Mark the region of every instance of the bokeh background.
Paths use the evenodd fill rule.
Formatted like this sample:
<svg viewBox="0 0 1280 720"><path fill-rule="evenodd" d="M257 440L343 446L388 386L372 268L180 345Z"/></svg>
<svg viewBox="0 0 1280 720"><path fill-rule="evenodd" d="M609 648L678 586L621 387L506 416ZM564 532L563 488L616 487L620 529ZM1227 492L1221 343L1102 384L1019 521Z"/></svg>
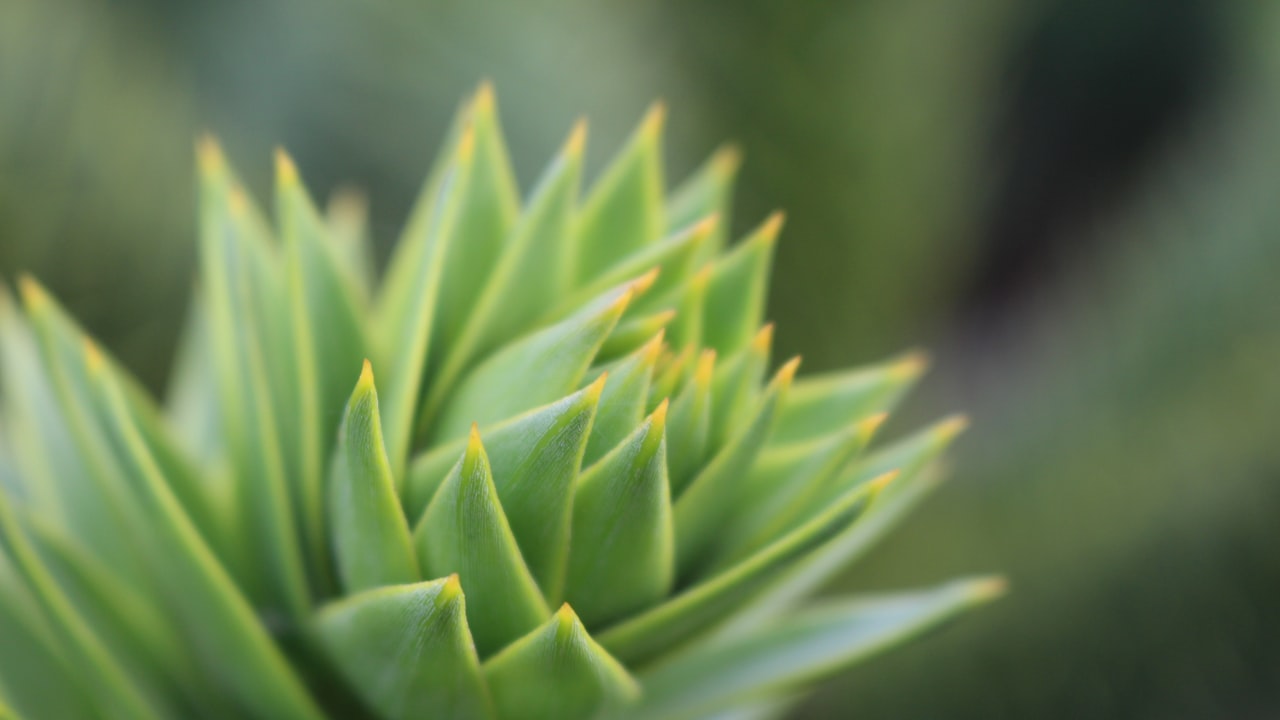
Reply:
<svg viewBox="0 0 1280 720"><path fill-rule="evenodd" d="M350 183L366 190L383 251L405 215L456 103L483 78L494 79L520 177L527 184L579 114L591 117L591 160L598 168L655 96L671 106L668 172L676 180L727 137L746 152L735 225L740 231L777 206L789 211L770 304L782 355L803 351L809 371L877 359L908 347L928 347L936 365L894 429L961 408L976 421L957 453L951 481L898 532L840 582L847 588L901 587L970 572L1004 571L1014 590L1002 603L832 681L795 712L805 718L1266 718L1280 716L1280 140L1280 4L1218 0L856 0L845 2L531 0L523 3L301 0L0 0L0 275L35 272L149 385L161 390L194 273L191 141L203 129L216 133L257 192L266 193L272 145L284 144L321 195Z"/></svg>

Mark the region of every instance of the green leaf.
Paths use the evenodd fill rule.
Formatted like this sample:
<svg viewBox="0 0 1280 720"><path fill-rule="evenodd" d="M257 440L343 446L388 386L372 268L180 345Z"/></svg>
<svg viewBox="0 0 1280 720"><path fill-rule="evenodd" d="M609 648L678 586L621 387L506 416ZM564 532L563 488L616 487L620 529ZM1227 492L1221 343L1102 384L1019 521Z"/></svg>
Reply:
<svg viewBox="0 0 1280 720"><path fill-rule="evenodd" d="M369 590L323 607L316 617L317 633L334 665L341 671L368 704L387 720L405 720L428 717L444 720L476 720L494 717L468 627L466 602L457 575L446 579Z"/></svg>
<svg viewBox="0 0 1280 720"><path fill-rule="evenodd" d="M774 213L734 248L715 262L708 284L703 325L704 333L704 344L728 355L746 346L763 320L774 247L783 223L782 213Z"/></svg>
<svg viewBox="0 0 1280 720"><path fill-rule="evenodd" d="M661 604L609 628L600 637L601 644L622 661L633 667L653 661L674 648L712 630L716 624L730 620L735 611L748 603L756 592L769 583L776 575L856 521L892 476L886 476L883 480L860 487L826 508L823 513L731 568L685 589Z"/></svg>
<svg viewBox="0 0 1280 720"><path fill-rule="evenodd" d="M613 361L634 351L655 335L663 331L675 316L675 310L667 310L643 316L631 318L624 318L602 344L595 358L597 363Z"/></svg>
<svg viewBox="0 0 1280 720"><path fill-rule="evenodd" d="M669 194L666 207L669 231L684 227L712 215L717 215L726 221L718 226L712 236L711 241L704 246L701 261L706 261L718 255L723 250L727 236L727 219L731 217L732 190L741 161L741 153L735 146L727 145L716 150L704 164Z"/></svg>
<svg viewBox="0 0 1280 720"><path fill-rule="evenodd" d="M0 493L0 550L13 560L15 567L48 617L48 627L52 629L62 652L76 658L74 671L103 718L132 718L160 720L164 714L123 669L117 656L118 650L107 645L98 632L75 607L44 565L30 540L19 526L19 522L6 496Z"/></svg>
<svg viewBox="0 0 1280 720"><path fill-rule="evenodd" d="M814 497L825 494L834 477L865 449L877 429L887 416L882 414L872 416L857 424L808 442L797 442L782 446L771 445L763 451L737 494L739 506L720 534L721 539L714 565L720 566L737 560L780 536L814 507Z"/></svg>
<svg viewBox="0 0 1280 720"><path fill-rule="evenodd" d="M6 450L16 471L16 492L12 497L35 512L68 525L79 536L93 535L101 520L96 514L101 508L88 493L70 493L62 497L64 484L68 478L89 476L79 453L75 449L59 406L49 368L41 357L37 342L26 322L20 317L7 293L0 289L0 376L3 380L0 391L5 400L4 410ZM108 535L100 538L110 545L113 539Z"/></svg>
<svg viewBox="0 0 1280 720"><path fill-rule="evenodd" d="M672 301L676 311L675 321L670 325L670 343L676 347L698 347L704 343L704 331L703 327L707 293L712 273L713 266L707 265L690 277L678 291Z"/></svg>
<svg viewBox="0 0 1280 720"><path fill-rule="evenodd" d="M831 601L755 628L750 634L700 645L660 666L643 677L645 703L627 716L629 720L693 720L732 706L747 698L761 698L827 677L870 656L897 645L973 607L990 601L1003 593L1003 580L992 578L953 581L938 588L918 592Z"/></svg>
<svg viewBox="0 0 1280 720"><path fill-rule="evenodd" d="M830 540L810 556L781 574L778 581L727 627L724 632L729 634L748 631L753 626L786 611L802 599L817 590L868 550L903 519L907 513L925 499L940 482L940 474L931 470L934 462L965 425L961 418L949 418L878 451L840 475L835 482L836 487L864 487L879 473L899 468L897 479L879 496L875 505L863 520Z"/></svg>
<svg viewBox="0 0 1280 720"><path fill-rule="evenodd" d="M484 83L477 91L467 111L467 125L474 147L471 171L466 176L466 182L459 186L459 204L452 238L448 243L444 262L448 270L441 278L438 321L433 328L433 346L444 349L453 346L470 317L477 300L504 250L505 243L520 211L520 199L498 118L496 101L491 85Z"/></svg>
<svg viewBox="0 0 1280 720"><path fill-rule="evenodd" d="M279 366L292 360L294 350L286 344L291 333L279 327L282 292L278 262L266 240L264 226L232 175L217 145L205 138L198 147L200 178L200 247L210 325L222 411L221 421L234 471L236 508L247 523L241 534L254 550L254 579L246 583L265 606L300 617L308 610L307 582L287 477L289 470L283 448L292 446L294 423L276 423L276 418L294 407L292 369Z"/></svg>
<svg viewBox="0 0 1280 720"><path fill-rule="evenodd" d="M169 711L190 712L194 709L230 711L204 684L202 675L193 664L190 649L178 642L178 631L149 596L140 593L95 561L49 523L35 521L27 523L39 558L75 609L96 632L127 672L149 696L157 700Z"/></svg>
<svg viewBox="0 0 1280 720"><path fill-rule="evenodd" d="M774 445L814 439L875 414L889 412L924 371L927 362L921 353L911 353L882 365L802 378L797 381L779 411L778 422L772 441Z"/></svg>
<svg viewBox="0 0 1280 720"><path fill-rule="evenodd" d="M941 455L967 427L968 420L961 416L952 416L924 429L903 440L878 450L863 460L847 468L824 485L805 509L810 513L816 512L824 503L854 487L886 472L897 471L904 477L912 477L921 472Z"/></svg>
<svg viewBox="0 0 1280 720"><path fill-rule="evenodd" d="M670 346L666 343L655 364L654 378L650 386L648 408L655 408L662 400L675 398L687 384L697 368L693 360L696 354L696 348L689 346L684 347L678 354L672 352Z"/></svg>
<svg viewBox="0 0 1280 720"><path fill-rule="evenodd" d="M466 452L439 489L416 526L414 538L424 576L438 576L457 573L470 599L467 612L479 652L486 656L545 621L549 614L541 593L521 554L494 486L490 465L477 430L473 428Z"/></svg>
<svg viewBox="0 0 1280 720"><path fill-rule="evenodd" d="M462 195L474 162L474 135L466 128L449 156L449 162L438 179L429 180L388 268L377 308L379 322L376 351L383 377L382 418L387 450L393 474L399 484L409 454L417 408L421 399L422 382L427 370L448 246L453 238Z"/></svg>
<svg viewBox="0 0 1280 720"><path fill-rule="evenodd" d="M368 199L360 192L349 187L340 187L330 197L325 210L325 219L328 229L327 236L340 266L347 269L347 275L353 280L358 302L363 306L368 304L375 286L374 253L369 225Z"/></svg>
<svg viewBox="0 0 1280 720"><path fill-rule="evenodd" d="M665 106L656 103L650 109L623 149L617 155L590 191L579 214L575 232L576 283L582 284L597 277L634 252L659 239L665 228L663 213L663 176L661 152L662 127L665 119Z"/></svg>
<svg viewBox="0 0 1280 720"><path fill-rule="evenodd" d="M570 266L570 227L580 181L586 126L580 122L537 185L525 210L517 221L510 238L457 341L447 348L441 371L435 378L421 409L418 424L420 434L427 432L448 391L475 358L484 356L511 339L533 328L536 320L544 315L571 287Z"/></svg>
<svg viewBox="0 0 1280 720"><path fill-rule="evenodd" d="M719 354L725 360L717 364L712 379L712 401L710 439L710 448L713 452L720 448L753 417L752 411L760 396L761 386L769 361L774 329L773 323L759 329L747 347L730 356Z"/></svg>
<svg viewBox="0 0 1280 720"><path fill-rule="evenodd" d="M691 274L701 246L707 242L716 225L716 218L708 219L658 242L652 243L622 259L606 272L592 278L559 303L550 317L557 319L573 312L584 303L612 287L654 269L659 271L653 287L644 298L636 302L635 310L648 310L660 307L656 302L681 285Z"/></svg>
<svg viewBox="0 0 1280 720"><path fill-rule="evenodd" d="M712 551L726 518L737 509L735 499L741 491L743 482L769 435L776 406L789 387L799 364L797 357L779 370L759 401L751 422L719 451L679 497L675 505L675 519L678 542L678 574L683 579L697 572Z"/></svg>
<svg viewBox="0 0 1280 720"><path fill-rule="evenodd" d="M603 376L586 388L553 403L483 430L485 448L493 473L498 496L526 562L550 604L556 602L561 594L568 551L573 488L605 383ZM411 468L406 506L410 517L419 517L466 447L466 437L434 449L420 457Z"/></svg>
<svg viewBox="0 0 1280 720"><path fill-rule="evenodd" d="M611 333L633 296L646 289L654 280L652 273L607 292L572 317L512 343L477 367L463 379L446 405L432 434L436 442L451 440L464 435L473 423L485 424L508 418L566 395L578 387L605 338Z"/></svg>
<svg viewBox="0 0 1280 720"><path fill-rule="evenodd" d="M706 459L711 426L712 380L715 367L716 354L714 350L705 350L700 354L692 379L676 397L672 405L668 425L669 429L668 458L669 477L673 495L681 493L694 478Z"/></svg>
<svg viewBox="0 0 1280 720"><path fill-rule="evenodd" d="M674 541L670 495L666 470L666 421L668 405L664 401L650 417L599 462L585 470L578 482L574 498L572 534L565 597L592 626L601 626L656 603L669 593L674 581Z"/></svg>
<svg viewBox="0 0 1280 720"><path fill-rule="evenodd" d="M323 490L323 481L330 439L334 436L350 380L367 352L361 318L365 310L357 302L356 280L349 274L328 235L328 228L301 183L294 164L282 150L276 150L276 201L280 230L285 249L290 322L296 353L293 377L298 403L294 413L298 427L298 446L294 449L296 470L292 475L296 519L303 535L310 576L322 593L329 586Z"/></svg>
<svg viewBox="0 0 1280 720"><path fill-rule="evenodd" d="M636 700L640 693L639 686L623 666L591 638L583 624L567 603L550 620L484 663L483 670L500 717L527 720L583 720L604 715Z"/></svg>
<svg viewBox="0 0 1280 720"><path fill-rule="evenodd" d="M317 720L322 716L254 612L210 550L167 485L158 462L148 448L131 415L122 389L95 355L88 356L95 401L104 415L104 426L113 432L112 442L120 462L135 483L130 496L147 520L132 529L148 533L140 549L151 567L149 576L160 582L165 597L175 613L176 621L201 651L208 676L228 689L238 703L260 717Z"/></svg>
<svg viewBox="0 0 1280 720"><path fill-rule="evenodd" d="M634 431L644 417L654 366L663 347L663 335L660 329L645 345L619 362L606 367L602 375L608 378L603 390L597 415L584 456L583 465L590 465L615 447Z"/></svg>
<svg viewBox="0 0 1280 720"><path fill-rule="evenodd" d="M0 636L5 640L0 646L0 694L18 710L33 718L100 718L91 699L92 691L86 687L85 676L73 669L74 660L61 651L46 620L0 544Z"/></svg>
<svg viewBox="0 0 1280 720"><path fill-rule="evenodd" d="M349 401L338 437L329 489L329 513L333 527L333 546L339 578L346 593L352 593L389 584L403 584L418 581L420 577L408 526L397 496L383 443L374 378L369 362L365 361L362 372Z"/></svg>

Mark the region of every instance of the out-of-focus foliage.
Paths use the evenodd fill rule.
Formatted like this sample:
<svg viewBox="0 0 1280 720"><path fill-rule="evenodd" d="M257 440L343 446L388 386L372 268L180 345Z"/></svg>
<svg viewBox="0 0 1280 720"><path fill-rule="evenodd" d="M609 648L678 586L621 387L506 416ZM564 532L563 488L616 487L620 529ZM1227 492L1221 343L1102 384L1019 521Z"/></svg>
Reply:
<svg viewBox="0 0 1280 720"><path fill-rule="evenodd" d="M914 520L938 537L908 536L871 560L869 574L887 583L964 567L972 557L990 558L1010 570L1017 592L1010 615L962 628L925 653L906 652L829 689L809 706L805 717L829 717L832 708L857 704L868 717L1141 717L1267 717L1280 708L1280 620L1273 603L1279 588L1280 447L1275 439L1280 422L1280 294L1276 286L1280 264L1280 147L1273 138L1280 115L1280 54L1274 41L1280 13L1259 7L1233 15L1235 50L1222 105L1202 112L1179 145L1148 173L1130 208L1099 230L1095 252L1018 314L1016 338L994 347L960 346L972 364L950 380L949 400L975 402L982 427L962 459L966 472ZM927 681L929 693L908 691Z"/></svg>

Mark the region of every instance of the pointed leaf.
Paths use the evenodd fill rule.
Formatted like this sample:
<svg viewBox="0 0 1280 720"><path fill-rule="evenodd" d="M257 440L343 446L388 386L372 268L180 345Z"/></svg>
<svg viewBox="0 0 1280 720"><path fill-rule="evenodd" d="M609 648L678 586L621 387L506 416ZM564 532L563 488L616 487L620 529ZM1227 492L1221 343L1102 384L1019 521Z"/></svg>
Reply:
<svg viewBox="0 0 1280 720"><path fill-rule="evenodd" d="M731 217L731 207L733 186L741 161L741 152L731 144L720 148L697 170L669 194L666 208L669 231L684 227L716 213L726 220L713 234L711 240L703 249L703 255L700 259L704 261L717 255L723 250L727 233L727 219Z"/></svg>
<svg viewBox="0 0 1280 720"><path fill-rule="evenodd" d="M832 497L829 488L834 477L868 445L875 431L886 417L880 413L848 428L808 442L799 442L781 446L772 445L762 452L738 494L738 509L720 534L721 538L714 565L721 566L737 560L782 535L792 525L816 511L814 498L820 496Z"/></svg>
<svg viewBox="0 0 1280 720"><path fill-rule="evenodd" d="M473 423L484 424L508 418L561 397L577 388L604 340L612 331L634 295L651 285L652 276L646 276L608 292L575 315L557 324L532 334L509 345L476 368L461 381L454 394L445 405L432 435L439 442L462 436Z"/></svg>
<svg viewBox="0 0 1280 720"><path fill-rule="evenodd" d="M291 326L297 351L293 375L298 403L293 414L300 429L293 476L296 518L303 536L311 577L322 591L329 584L321 579L328 575L322 484L330 440L335 434L350 380L367 351L361 320L363 309L357 303L356 281L338 257L326 225L300 181L293 161L281 150L277 150L276 204L285 251Z"/></svg>
<svg viewBox="0 0 1280 720"><path fill-rule="evenodd" d="M652 605L669 593L674 581L674 542L671 504L666 472L666 429L667 403L663 403L648 419L599 462L587 469L579 480L574 499L572 535L565 596L587 622L597 627Z"/></svg>
<svg viewBox="0 0 1280 720"><path fill-rule="evenodd" d="M673 301L676 311L676 317L670 328L670 342L676 347L702 346L704 342L704 324L707 292L712 274L713 266L707 265L693 274L679 290Z"/></svg>
<svg viewBox="0 0 1280 720"><path fill-rule="evenodd" d="M577 264L575 275L578 284L585 283L598 276L629 255L659 238L665 229L663 214L663 176L661 152L662 127L665 119L665 106L656 103L650 109L623 149L617 155L590 191L579 215L575 235L577 249L574 254Z"/></svg>
<svg viewBox="0 0 1280 720"><path fill-rule="evenodd" d="M55 641L62 651L75 659L75 673L104 717L125 720L131 717L161 719L163 713L120 665L117 650L106 644L101 635L78 610L41 561L36 549L19 524L17 517L7 498L0 493L0 552L12 559L14 566L49 620L46 626L54 631Z"/></svg>
<svg viewBox="0 0 1280 720"><path fill-rule="evenodd" d="M450 162L439 178L429 180L388 268L377 309L380 322L377 347L383 370L382 418L387 450L393 474L399 484L410 450L414 425L436 320L445 259L457 221L462 193L474 163L474 137L469 129L464 131L450 157Z"/></svg>
<svg viewBox="0 0 1280 720"><path fill-rule="evenodd" d="M265 226L233 176L215 142L205 138L198 147L200 179L200 247L217 380L222 408L221 421L235 478L234 501L247 525L240 533L254 550L253 578L246 581L260 604L301 617L308 604L305 568L290 497L289 468L284 448L293 447L295 423L276 423L276 417L295 408L293 385L291 334L283 328L279 310L283 305L278 264L265 235Z"/></svg>
<svg viewBox="0 0 1280 720"><path fill-rule="evenodd" d="M369 211L367 198L360 192L349 187L340 187L330 197L325 210L325 219L328 229L328 236L339 265L348 269L346 274L353 280L357 301L362 305L367 305L372 296L372 291L375 283L374 254L369 226Z"/></svg>
<svg viewBox="0 0 1280 720"><path fill-rule="evenodd" d="M783 222L782 213L775 213L728 253L716 261L708 284L703 325L704 344L728 355L747 345L763 319L774 246Z"/></svg>
<svg viewBox="0 0 1280 720"><path fill-rule="evenodd" d="M317 633L331 660L370 706L388 720L407 720L428 717L444 720L481 720L494 717L468 627L466 604L457 576L446 579L369 590L322 608L316 619Z"/></svg>
<svg viewBox="0 0 1280 720"><path fill-rule="evenodd" d="M543 622L549 614L540 591L522 557L494 487L490 465L478 433L474 428L465 454L441 486L417 525L414 538L424 576L436 576L457 573L469 598L467 613L479 652L488 655Z"/></svg>
<svg viewBox="0 0 1280 720"><path fill-rule="evenodd" d="M719 452L695 478L675 504L675 517L678 546L678 573L682 579L696 573L712 552L725 518L737 509L736 500L749 470L768 438L777 404L786 392L798 366L798 358L788 363L779 371L759 402L752 421Z"/></svg>
<svg viewBox="0 0 1280 720"><path fill-rule="evenodd" d="M660 331L641 348L615 364L608 366L607 371L608 380L604 387L595 421L583 460L584 465L590 465L611 450L634 431L644 417L654 365L662 348L662 332Z"/></svg>
<svg viewBox="0 0 1280 720"><path fill-rule="evenodd" d="M989 602L1003 592L1003 580L991 578L954 581L937 588L916 592L829 601L753 630L749 635L701 645L653 670L644 677L645 703L628 716L629 720L691 720L728 707L746 697L759 697L819 680L919 634L971 608Z"/></svg>
<svg viewBox="0 0 1280 720"><path fill-rule="evenodd" d="M644 316L624 319L605 340L597 353L596 362L610 362L635 351L656 334L662 332L675 316L675 310L667 310Z"/></svg>
<svg viewBox="0 0 1280 720"><path fill-rule="evenodd" d="M136 481L134 498L147 521L137 527L151 535L142 547L152 568L150 576L160 581L179 623L216 672L216 682L225 686L241 705L260 716L317 720L322 716L258 618L197 531L170 490L159 465L148 448L130 414L124 392L99 362L90 364L95 399L115 436L111 438L121 463Z"/></svg>
<svg viewBox="0 0 1280 720"><path fill-rule="evenodd" d="M530 329L571 286L569 252L570 226L581 174L583 144L585 140L585 124L579 123L561 151L537 185L526 209L519 218L491 276L457 342L447 348L445 358L422 406L418 422L420 432L430 431L430 423L450 389L475 358L481 357Z"/></svg>
<svg viewBox="0 0 1280 720"><path fill-rule="evenodd" d="M333 524L333 546L339 578L348 594L385 585L417 582L420 577L407 523L397 496L383 443L374 378L369 362L365 361L362 373L350 398L339 434L329 491L329 514Z"/></svg>
<svg viewBox="0 0 1280 720"><path fill-rule="evenodd" d="M483 670L500 717L527 720L588 720L635 701L639 696L639 686L622 665L592 639L569 605L565 604L551 619L486 662Z"/></svg>
<svg viewBox="0 0 1280 720"><path fill-rule="evenodd" d="M775 583L725 628L725 634L744 632L786 610L818 589L868 550L902 520L908 512L925 499L940 482L939 473L931 471L932 464L964 425L955 418L939 423L908 438L876 452L841 475L836 481L838 487L864 487L872 474L887 468L901 468L897 479L882 493L866 518L827 542L812 555L781 574Z"/></svg>
<svg viewBox="0 0 1280 720"><path fill-rule="evenodd" d="M603 377L586 388L560 400L484 430L485 448L493 473L498 496L526 562L550 604L559 599L568 551L572 493L605 382ZM418 518L467 446L466 437L431 450L419 458L411 468L406 506L409 516Z"/></svg>
<svg viewBox="0 0 1280 720"><path fill-rule="evenodd" d="M622 661L631 666L653 661L677 646L713 629L715 625L731 619L734 612L745 604L781 570L788 567L856 521L891 476L883 480L858 488L825 509L823 513L731 568L687 588L662 604L611 627L600 636L600 643Z"/></svg>
<svg viewBox="0 0 1280 720"><path fill-rule="evenodd" d="M476 92L468 111L468 125L474 145L472 167L459 189L460 195L453 240L449 240L445 261L448 271L441 277L439 321L434 327L433 343L439 348L448 348L454 345L501 255L506 240L519 212L520 200L498 117L495 95L491 86L486 82Z"/></svg>
<svg viewBox="0 0 1280 720"><path fill-rule="evenodd" d="M697 369L694 360L696 354L694 346L687 346L677 354L673 353L668 344L661 352L655 365L654 377L650 387L648 407L653 408L663 400L677 397Z"/></svg>
<svg viewBox="0 0 1280 720"><path fill-rule="evenodd" d="M779 411L778 422L772 442L782 444L816 438L877 413L889 412L925 369L926 361L920 353L911 353L901 358L878 366L803 378L797 381Z"/></svg>
<svg viewBox="0 0 1280 720"><path fill-rule="evenodd" d="M662 298L681 285L691 274L700 247L707 242L718 221L717 217L712 217L660 241L650 244L623 258L607 271L592 277L559 303L551 314L552 318L563 317L601 293L618 284L656 268L659 272L654 286L645 299L636 301L636 309L649 310L659 307L652 301Z"/></svg>
<svg viewBox="0 0 1280 720"><path fill-rule="evenodd" d="M668 457L669 479L673 495L680 495L694 478L706 459L711 426L712 384L716 355L715 350L706 350L700 356L692 379L679 394L672 405L668 425L669 429Z"/></svg>
<svg viewBox="0 0 1280 720"><path fill-rule="evenodd" d="M761 383L769 362L774 326L770 324L761 327L746 348L731 356L717 355L725 359L716 366L712 381L712 402L710 440L710 450L715 451L721 447L752 418L752 411L760 397Z"/></svg>

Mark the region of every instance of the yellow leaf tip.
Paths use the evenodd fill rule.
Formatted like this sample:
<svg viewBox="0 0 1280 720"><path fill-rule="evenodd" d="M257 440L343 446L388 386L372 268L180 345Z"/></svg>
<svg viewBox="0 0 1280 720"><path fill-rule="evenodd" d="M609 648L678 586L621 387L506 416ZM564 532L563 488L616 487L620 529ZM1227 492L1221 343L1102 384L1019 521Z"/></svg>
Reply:
<svg viewBox="0 0 1280 720"><path fill-rule="evenodd" d="M469 162L474 153L475 137L475 131L473 125L468 125L463 131L458 143L457 155L459 160L465 162Z"/></svg>
<svg viewBox="0 0 1280 720"><path fill-rule="evenodd" d="M274 155L277 181L283 185L295 185L299 183L298 171L295 163L288 153L281 147L277 146L274 150Z"/></svg>
<svg viewBox="0 0 1280 720"><path fill-rule="evenodd" d="M374 377L371 363L369 359L365 359L362 364L362 368L357 385L362 386L368 385L371 386L374 384Z"/></svg>
<svg viewBox="0 0 1280 720"><path fill-rule="evenodd" d="M753 351L761 354L768 353L772 345L775 326L774 323L768 323L760 328L749 344Z"/></svg>
<svg viewBox="0 0 1280 720"><path fill-rule="evenodd" d="M462 589L459 574L455 572L446 578L439 594L440 598L444 600L450 600L462 595Z"/></svg>
<svg viewBox="0 0 1280 720"><path fill-rule="evenodd" d="M783 385L789 385L793 380L802 361L801 356L796 356L783 365L777 374L778 382Z"/></svg>
<svg viewBox="0 0 1280 720"><path fill-rule="evenodd" d="M211 174L222 171L226 165L225 157L220 145L214 136L206 132L198 136L196 140L195 149L198 169L205 174Z"/></svg>
<svg viewBox="0 0 1280 720"><path fill-rule="evenodd" d="M86 336L82 340L86 365L91 372L97 372L101 370L104 364L104 356L102 350L93 339Z"/></svg>
<svg viewBox="0 0 1280 720"><path fill-rule="evenodd" d="M894 363L889 371L892 378L902 381L910 381L922 375L929 365L930 360L928 354L921 350L912 350Z"/></svg>
<svg viewBox="0 0 1280 720"><path fill-rule="evenodd" d="M700 354L694 376L694 382L701 386L708 385L712 379L717 355L715 349L706 349Z"/></svg>
<svg viewBox="0 0 1280 720"><path fill-rule="evenodd" d="M858 423L861 432L867 436L871 435L882 426L889 416L889 412L880 412L869 416Z"/></svg>
<svg viewBox="0 0 1280 720"><path fill-rule="evenodd" d="M1009 581L1000 575L976 580L971 583L970 591L975 600L984 602L996 599L1006 594L1009 590Z"/></svg>
<svg viewBox="0 0 1280 720"><path fill-rule="evenodd" d="M648 364L654 364L658 359L664 347L664 343L666 328L663 327L658 330L656 334L642 346L639 352L643 361ZM668 314L675 315L669 311L668 312L660 313L659 316L664 316Z"/></svg>
<svg viewBox="0 0 1280 720"><path fill-rule="evenodd" d="M708 215L694 224L691 229L691 234L695 236L698 240L704 239L712 234L718 226L722 217L719 212L715 212Z"/></svg>
<svg viewBox="0 0 1280 720"><path fill-rule="evenodd" d="M48 302L48 296L45 290L33 276L24 272L18 276L17 283L19 294L23 304L30 310L39 309Z"/></svg>
<svg viewBox="0 0 1280 720"><path fill-rule="evenodd" d="M670 402L669 398L664 398L654 411L650 415L650 421L652 427L664 428L669 408Z"/></svg>
<svg viewBox="0 0 1280 720"><path fill-rule="evenodd" d="M725 177L734 175L740 167L743 159L741 150L736 144L730 143L720 147L714 154L710 162L714 172Z"/></svg>
<svg viewBox="0 0 1280 720"><path fill-rule="evenodd" d="M784 211L780 210L776 210L768 216L762 225L759 234L763 241L771 243L776 240L785 223L786 215Z"/></svg>
<svg viewBox="0 0 1280 720"><path fill-rule="evenodd" d="M492 113L496 104L496 95L492 81L488 79L484 79L479 84L473 96L472 105L472 111L478 114L487 113Z"/></svg>
<svg viewBox="0 0 1280 720"><path fill-rule="evenodd" d="M950 441L962 433L970 426L970 419L965 415L960 414L952 416L942 421L937 428L937 433L940 439L944 441Z"/></svg>
<svg viewBox="0 0 1280 720"><path fill-rule="evenodd" d="M660 267L655 267L633 281L630 286L631 291L637 295L643 294L653 286L659 275L660 271Z"/></svg>
<svg viewBox="0 0 1280 720"><path fill-rule="evenodd" d="M576 157L581 156L584 150L587 137L588 125L586 118L579 118L573 126L568 137L565 142L563 152L567 155Z"/></svg>
<svg viewBox="0 0 1280 720"><path fill-rule="evenodd" d="M656 138L662 131L667 115L667 107L665 101L660 99L654 101L647 110L640 126L640 133L650 138Z"/></svg>
<svg viewBox="0 0 1280 720"><path fill-rule="evenodd" d="M900 471L896 469L882 474L869 481L869 485L871 490L878 493L882 491L890 484L899 477Z"/></svg>
<svg viewBox="0 0 1280 720"><path fill-rule="evenodd" d="M247 215L249 202L247 194L243 187L237 185L230 188L228 195L228 209L232 216L238 219L242 219Z"/></svg>

